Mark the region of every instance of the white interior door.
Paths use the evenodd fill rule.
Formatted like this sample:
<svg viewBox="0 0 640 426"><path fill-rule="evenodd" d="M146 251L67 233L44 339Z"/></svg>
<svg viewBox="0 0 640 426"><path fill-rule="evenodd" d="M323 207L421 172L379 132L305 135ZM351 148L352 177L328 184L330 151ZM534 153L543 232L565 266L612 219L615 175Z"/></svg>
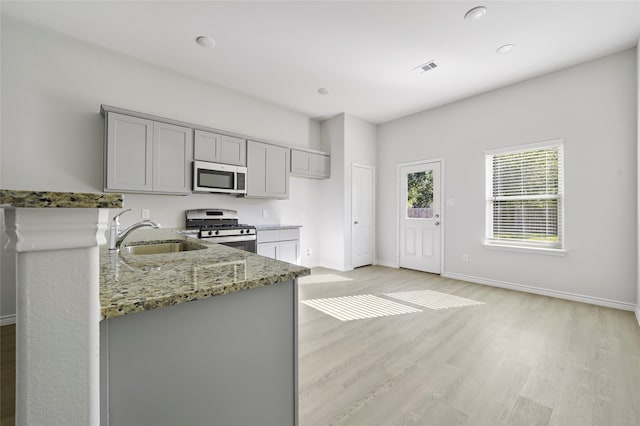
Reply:
<svg viewBox="0 0 640 426"><path fill-rule="evenodd" d="M373 250L374 246L374 180L375 169L364 166L352 165L352 267L358 267L375 263Z"/></svg>
<svg viewBox="0 0 640 426"><path fill-rule="evenodd" d="M441 177L440 173L441 165L439 161L400 167L400 267L435 273L441 273L441 200L440 187Z"/></svg>

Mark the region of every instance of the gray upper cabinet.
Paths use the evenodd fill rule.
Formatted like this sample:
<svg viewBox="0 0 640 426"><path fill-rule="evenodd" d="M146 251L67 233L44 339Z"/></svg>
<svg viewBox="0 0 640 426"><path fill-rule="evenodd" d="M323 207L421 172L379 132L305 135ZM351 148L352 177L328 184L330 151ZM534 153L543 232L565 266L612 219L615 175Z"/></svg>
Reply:
<svg viewBox="0 0 640 426"><path fill-rule="evenodd" d="M106 116L106 162L105 191L138 192L152 192L174 194L186 194L191 192L190 169L193 156L193 129L110 112Z"/></svg>
<svg viewBox="0 0 640 426"><path fill-rule="evenodd" d="M162 123L154 122L153 156L153 191L171 193L191 193L191 164L193 156L192 146L193 142L193 129Z"/></svg>
<svg viewBox="0 0 640 426"><path fill-rule="evenodd" d="M330 157L329 155L292 148L291 151L291 173L298 176L317 178L330 178Z"/></svg>
<svg viewBox="0 0 640 426"><path fill-rule="evenodd" d="M245 139L198 130L195 130L194 147L194 160L214 162L242 166L246 166L246 148L247 144Z"/></svg>
<svg viewBox="0 0 640 426"><path fill-rule="evenodd" d="M289 148L252 141L247 141L247 197L273 198L286 199L289 195L289 182L290 152Z"/></svg>
<svg viewBox="0 0 640 426"><path fill-rule="evenodd" d="M152 153L153 131L153 121L114 113L107 113L106 172L105 191L152 191Z"/></svg>

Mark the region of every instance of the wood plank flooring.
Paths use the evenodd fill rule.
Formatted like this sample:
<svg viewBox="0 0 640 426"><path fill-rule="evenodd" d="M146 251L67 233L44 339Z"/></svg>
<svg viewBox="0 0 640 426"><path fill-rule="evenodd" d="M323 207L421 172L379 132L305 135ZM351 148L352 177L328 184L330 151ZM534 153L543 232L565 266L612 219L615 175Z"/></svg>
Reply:
<svg viewBox="0 0 640 426"><path fill-rule="evenodd" d="M423 312L342 322L301 303L299 307L299 346L300 366L299 377L300 425L398 426L417 425L452 426L456 425L491 426L561 425L574 426L605 425L640 425L640 330L633 313L457 281L419 272L374 266L343 273L318 268L313 270L312 280L324 278L327 282L300 284L300 300L361 294L381 295L393 291L432 290L480 301L485 305L439 310L432 310L417 306ZM3 326L0 333L1 387L0 424L14 425L15 326ZM348 281L335 281L335 277L352 279Z"/></svg>
<svg viewBox="0 0 640 426"><path fill-rule="evenodd" d="M14 425L15 399L15 324L0 327L0 425L5 426Z"/></svg>
<svg viewBox="0 0 640 426"><path fill-rule="evenodd" d="M300 300L363 294L381 295L386 292L432 290L481 301L484 305L438 310L403 303L420 308L424 312L343 322L303 304L299 308L299 374L300 422L301 426L324 425L438 425L517 425L640 425L640 330L633 313L574 302L468 283L414 271L373 266L346 273L314 268L311 280L323 278L329 282L300 284ZM349 281L331 282L329 274L353 279Z"/></svg>

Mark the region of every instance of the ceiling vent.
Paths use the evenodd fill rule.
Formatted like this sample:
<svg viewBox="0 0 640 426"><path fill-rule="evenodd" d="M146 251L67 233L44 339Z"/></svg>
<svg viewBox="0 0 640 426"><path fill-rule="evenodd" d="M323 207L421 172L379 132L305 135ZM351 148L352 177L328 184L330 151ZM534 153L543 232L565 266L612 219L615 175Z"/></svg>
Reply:
<svg viewBox="0 0 640 426"><path fill-rule="evenodd" d="M413 71L417 72L418 73L423 73L427 71L431 70L437 67L438 65L433 61L428 61L428 62L413 69Z"/></svg>

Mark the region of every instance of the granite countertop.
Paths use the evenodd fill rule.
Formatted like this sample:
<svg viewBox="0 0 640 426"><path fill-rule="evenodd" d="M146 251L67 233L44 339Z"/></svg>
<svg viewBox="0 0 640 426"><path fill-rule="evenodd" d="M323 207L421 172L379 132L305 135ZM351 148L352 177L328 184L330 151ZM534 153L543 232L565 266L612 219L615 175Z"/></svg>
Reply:
<svg viewBox="0 0 640 426"><path fill-rule="evenodd" d="M7 206L19 208L122 208L123 198L122 194L92 193L62 192L38 191L8 190L0 190L0 206Z"/></svg>
<svg viewBox="0 0 640 426"><path fill-rule="evenodd" d="M270 230L287 229L291 229L300 228L303 226L299 225L288 225L272 224L269 224L265 225L255 225L257 231L264 230Z"/></svg>
<svg viewBox="0 0 640 426"><path fill-rule="evenodd" d="M174 230L139 230L124 242L124 247L133 243L151 243L170 240L175 241L184 240L207 247L206 249L164 254L142 255L132 255L123 253L111 253L106 246L100 247L100 298L102 318L107 319L172 305L221 295L291 280L311 273L308 268L271 259L218 244L186 236ZM133 237L137 234L145 236L145 240L136 242Z"/></svg>

